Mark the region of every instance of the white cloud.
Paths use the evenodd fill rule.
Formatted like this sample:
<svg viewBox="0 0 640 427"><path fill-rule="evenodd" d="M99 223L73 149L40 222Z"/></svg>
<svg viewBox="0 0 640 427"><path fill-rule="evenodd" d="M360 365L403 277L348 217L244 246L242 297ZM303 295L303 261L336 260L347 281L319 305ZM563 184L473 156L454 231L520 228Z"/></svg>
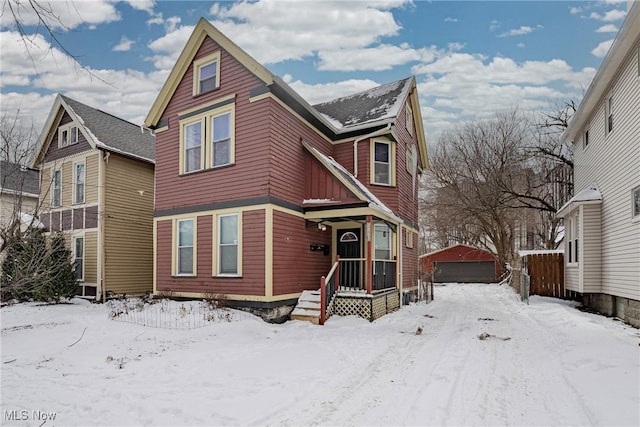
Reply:
<svg viewBox="0 0 640 427"><path fill-rule="evenodd" d="M131 40L129 40L126 36L122 36L120 41L117 45L113 47L112 51L121 51L119 52L125 51L129 51L135 42Z"/></svg>
<svg viewBox="0 0 640 427"><path fill-rule="evenodd" d="M120 117L140 123L145 116L167 76L167 71L155 71L148 73L132 70L97 69L93 68L83 69L71 58L58 49L51 46L42 35L28 35L33 41L30 52L31 59L23 53L25 49L19 34L13 31L0 32L0 51L2 51L2 67L0 71L0 80L5 84L18 85L28 79L29 92L25 94L21 93L2 91L0 98L0 112L14 114L18 110L23 121L34 122L39 132L50 108L55 93L63 93L77 100L112 113Z"/></svg>
<svg viewBox="0 0 640 427"><path fill-rule="evenodd" d="M589 18L606 22L614 22L623 19L626 15L626 10L614 9L609 11L608 11L603 14L596 12L592 12L589 16Z"/></svg>
<svg viewBox="0 0 640 427"><path fill-rule="evenodd" d="M516 45L519 48L524 48L527 46L523 43L521 42Z"/></svg>
<svg viewBox="0 0 640 427"><path fill-rule="evenodd" d="M444 19L444 22L452 22L454 23L460 21L456 18L448 17Z"/></svg>
<svg viewBox="0 0 640 427"><path fill-rule="evenodd" d="M618 32L618 28L615 25L611 24L607 24L600 27L596 30L596 33L616 33Z"/></svg>
<svg viewBox="0 0 640 427"><path fill-rule="evenodd" d="M571 14L578 14L582 12L582 8L580 7L570 7L569 11L570 11Z"/></svg>
<svg viewBox="0 0 640 427"><path fill-rule="evenodd" d="M276 63L281 61L301 59L323 51L338 51L344 49L361 49L379 43L381 38L396 35L401 28L394 18L390 10L405 5L405 1L376 2L370 3L357 1L332 3L330 8L323 2L286 2L270 0L256 2L248 2L234 3L220 7L214 6L211 11L215 15L212 23L226 35L260 62L264 64Z"/></svg>
<svg viewBox="0 0 640 427"><path fill-rule="evenodd" d="M435 61L414 66L412 72L418 75L420 100L424 112L425 129L430 139L447 127L462 120L478 119L505 109L518 108L525 111L547 109L551 100L564 99L577 99L591 80L596 70L592 68L575 70L563 60L557 59L546 61L531 61L517 62L510 58L500 57L488 58L484 55L456 52L439 52Z"/></svg>
<svg viewBox="0 0 640 427"><path fill-rule="evenodd" d="M147 11L150 15L153 14L153 10L155 6L155 1L151 0L125 0L126 4L127 3L133 8L137 10Z"/></svg>
<svg viewBox="0 0 640 427"><path fill-rule="evenodd" d="M146 22L147 25L162 25L164 24L163 13L161 12L157 12L159 13L152 14L150 20L149 18Z"/></svg>
<svg viewBox="0 0 640 427"><path fill-rule="evenodd" d="M14 0L5 0L2 7L3 11L0 15L0 23L4 29L15 29L15 19L6 2L10 2L15 15L22 26L34 26L40 23L38 12L43 16L52 16L57 18L48 19L47 23L52 30L63 31L76 28L84 24L90 27L103 23L113 22L122 19L113 2L108 0L80 1L69 2L65 1L37 2L38 7L43 9L34 9L30 2Z"/></svg>
<svg viewBox="0 0 640 427"><path fill-rule="evenodd" d="M193 30L194 26L183 26L177 28L161 37L149 43L148 47L157 54L149 58L157 69L164 70L170 70L180 54Z"/></svg>
<svg viewBox="0 0 640 427"><path fill-rule="evenodd" d="M496 30L501 26L498 20L492 20L490 24L489 30L492 32Z"/></svg>
<svg viewBox="0 0 640 427"><path fill-rule="evenodd" d="M318 70L345 71L367 70L376 71L389 70L395 66L421 60L424 61L432 61L435 57L434 49L414 49L405 44L400 46L390 45L379 45L371 48L355 49L346 49L327 51L320 51L318 55L320 62L318 66Z"/></svg>
<svg viewBox="0 0 640 427"><path fill-rule="evenodd" d="M605 56L613 43L614 39L609 40L599 43L597 47L592 50L591 53L595 56L601 58Z"/></svg>
<svg viewBox="0 0 640 427"><path fill-rule="evenodd" d="M498 37L507 37L523 35L528 34L534 31L537 28L535 28L528 26L522 26L516 29L512 29L506 32L500 34Z"/></svg>

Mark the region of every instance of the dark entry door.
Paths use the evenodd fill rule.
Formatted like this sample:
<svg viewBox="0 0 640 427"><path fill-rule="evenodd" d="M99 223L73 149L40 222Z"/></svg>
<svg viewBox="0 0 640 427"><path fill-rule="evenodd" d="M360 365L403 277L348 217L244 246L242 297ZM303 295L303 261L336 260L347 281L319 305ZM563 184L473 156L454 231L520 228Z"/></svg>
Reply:
<svg viewBox="0 0 640 427"><path fill-rule="evenodd" d="M360 280L362 276L361 272L362 264L360 260L361 256L361 231L358 227L353 229L342 229L337 231L337 255L339 255L341 260L340 265L340 282L339 284L342 289L349 288L360 289L362 288Z"/></svg>

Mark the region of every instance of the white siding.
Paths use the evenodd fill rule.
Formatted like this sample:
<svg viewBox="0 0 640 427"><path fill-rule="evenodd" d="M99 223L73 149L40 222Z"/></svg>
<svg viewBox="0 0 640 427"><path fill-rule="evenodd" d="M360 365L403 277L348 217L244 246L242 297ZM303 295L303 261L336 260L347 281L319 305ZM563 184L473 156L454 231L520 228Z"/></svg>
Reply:
<svg viewBox="0 0 640 427"><path fill-rule="evenodd" d="M579 292L592 293L602 293L601 283L601 203L580 206L580 222L581 226L579 246L580 250L580 258L579 262L581 271L582 285L582 290Z"/></svg>
<svg viewBox="0 0 640 427"><path fill-rule="evenodd" d="M588 125L583 130L590 129L590 144L585 148L581 137L575 147L575 189L577 193L595 181L603 197L601 216L601 286L596 287L586 274L584 285L586 291L597 288L599 292L640 300L640 221L633 220L631 209L631 190L640 184L640 78L638 74L638 58L637 51L640 41L637 40L591 117ZM614 131L605 136L605 102L609 96L614 96ZM586 233L596 233L590 228L598 226L595 222L591 224L584 224ZM596 245L584 250L598 250ZM567 271L568 278L571 273Z"/></svg>

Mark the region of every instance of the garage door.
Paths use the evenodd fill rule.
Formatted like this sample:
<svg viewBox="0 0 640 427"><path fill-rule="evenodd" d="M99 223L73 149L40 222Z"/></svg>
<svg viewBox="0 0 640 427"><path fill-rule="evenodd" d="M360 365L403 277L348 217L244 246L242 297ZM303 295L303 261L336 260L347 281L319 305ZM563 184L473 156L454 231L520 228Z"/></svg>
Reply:
<svg viewBox="0 0 640 427"><path fill-rule="evenodd" d="M446 282L477 283L490 283L495 282L495 263L491 261L486 261L468 262L435 262L434 269L435 270L434 281L439 283Z"/></svg>

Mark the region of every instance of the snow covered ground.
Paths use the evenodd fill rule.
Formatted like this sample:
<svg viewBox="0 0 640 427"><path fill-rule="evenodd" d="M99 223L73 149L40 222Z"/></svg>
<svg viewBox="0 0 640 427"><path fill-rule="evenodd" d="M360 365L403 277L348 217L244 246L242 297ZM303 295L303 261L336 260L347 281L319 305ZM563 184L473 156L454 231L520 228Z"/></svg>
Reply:
<svg viewBox="0 0 640 427"><path fill-rule="evenodd" d="M298 321L275 326L243 313L235 312L230 322L222 316L200 328L187 330L163 329L110 320L108 306L76 301L74 305L44 306L25 304L1 308L1 425L41 425L46 415L50 418L44 425L534 425L640 425L640 332L617 321L577 310L574 303L532 296L530 305L524 305L509 288L496 285L451 285L436 287L434 303L412 305L372 323L353 317L332 317L324 327Z"/></svg>

